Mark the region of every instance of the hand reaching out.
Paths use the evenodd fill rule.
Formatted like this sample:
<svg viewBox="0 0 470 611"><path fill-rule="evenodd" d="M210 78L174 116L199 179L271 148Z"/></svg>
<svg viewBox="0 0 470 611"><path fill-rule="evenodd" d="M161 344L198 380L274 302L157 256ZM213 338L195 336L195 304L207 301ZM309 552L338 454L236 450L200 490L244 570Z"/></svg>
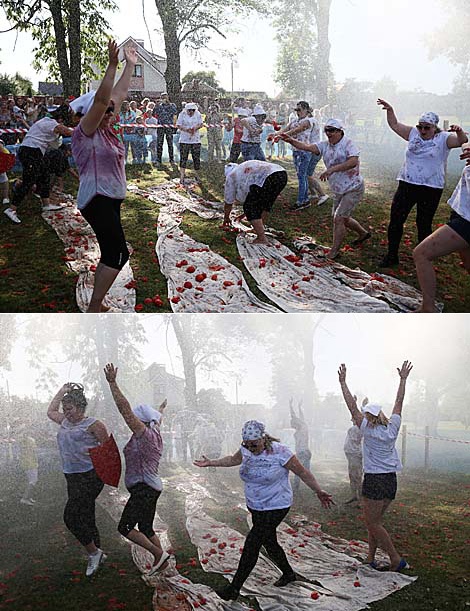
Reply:
<svg viewBox="0 0 470 611"><path fill-rule="evenodd" d="M342 383L346 382L346 368L345 364L341 364L339 368L338 373L340 383Z"/></svg>
<svg viewBox="0 0 470 611"><path fill-rule="evenodd" d="M383 110L393 110L393 108L389 103L384 100L380 98L377 100L377 104L382 106Z"/></svg>
<svg viewBox="0 0 470 611"><path fill-rule="evenodd" d="M195 466L202 467L206 467L210 466L210 462L211 462L206 456L202 455L200 459L194 460L193 463Z"/></svg>
<svg viewBox="0 0 470 611"><path fill-rule="evenodd" d="M401 379L406 380L410 373L413 366L410 361L404 361L401 367L402 368L397 368L398 373Z"/></svg>
<svg viewBox="0 0 470 611"><path fill-rule="evenodd" d="M131 46L127 47L125 47L124 52L125 59L127 63L134 65L137 63L137 53L135 47Z"/></svg>
<svg viewBox="0 0 470 611"><path fill-rule="evenodd" d="M119 51L117 43L113 40L109 40L108 43L108 50L109 64L114 66L118 66L117 65L119 61Z"/></svg>
<svg viewBox="0 0 470 611"><path fill-rule="evenodd" d="M332 506L330 505L335 505L331 495L325 491L321 490L317 492L317 495L320 501L322 506L327 509L328 509Z"/></svg>
<svg viewBox="0 0 470 611"><path fill-rule="evenodd" d="M105 366L104 371L107 382L110 383L116 382L116 378L118 370L119 369L112 364L113 363L109 363Z"/></svg>

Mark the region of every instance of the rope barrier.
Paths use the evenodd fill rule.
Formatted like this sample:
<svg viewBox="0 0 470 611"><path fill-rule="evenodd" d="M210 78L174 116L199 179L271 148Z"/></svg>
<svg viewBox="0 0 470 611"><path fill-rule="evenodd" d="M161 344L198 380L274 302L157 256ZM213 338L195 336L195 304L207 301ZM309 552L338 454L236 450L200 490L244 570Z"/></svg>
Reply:
<svg viewBox="0 0 470 611"><path fill-rule="evenodd" d="M416 437L421 438L433 439L435 440L446 441L463 444L470 445L470 441L462 440L457 440L449 438L444 437L427 435L416 433L411 433L407 431L407 435Z"/></svg>

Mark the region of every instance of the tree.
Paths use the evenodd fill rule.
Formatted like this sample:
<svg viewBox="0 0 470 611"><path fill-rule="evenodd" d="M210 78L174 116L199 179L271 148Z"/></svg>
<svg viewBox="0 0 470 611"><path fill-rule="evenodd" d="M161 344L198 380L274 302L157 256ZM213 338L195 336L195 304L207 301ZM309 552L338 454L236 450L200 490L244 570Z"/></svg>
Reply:
<svg viewBox="0 0 470 611"><path fill-rule="evenodd" d="M190 82L194 80L202 81L203 82L218 90L223 91L216 77L215 71L204 71L189 71L182 79L182 83Z"/></svg>
<svg viewBox="0 0 470 611"><path fill-rule="evenodd" d="M11 364L9 360L14 341L16 340L17 334L16 316L13 314L2 314L0 317L0 336L2 339L0 342L0 368L9 368Z"/></svg>
<svg viewBox="0 0 470 611"><path fill-rule="evenodd" d="M251 11L266 12L265 0L154 0L162 25L167 63L165 74L167 89L171 100L180 108L181 104L181 61L180 54L182 48L186 48L196 53L207 46L213 34L225 37L224 30L234 30L233 22L236 15L245 14Z"/></svg>
<svg viewBox="0 0 470 611"><path fill-rule="evenodd" d="M328 101L328 87L330 79L330 65L329 61L330 53L329 30L329 23L330 11L332 0L312 0L312 9L315 19L317 31L317 52L316 56L317 68L317 79L316 83L317 105L325 105Z"/></svg>
<svg viewBox="0 0 470 611"><path fill-rule="evenodd" d="M104 11L114 11L118 7L113 0L26 0L3 0L2 5L8 20L12 25L10 29L21 31L30 31L33 38L37 43L34 53L33 67L37 69L47 69L50 78L60 80L63 85L64 95L80 95L82 88L82 80L96 79L96 69L103 69L107 63L107 37L110 27L103 15Z"/></svg>
<svg viewBox="0 0 470 611"><path fill-rule="evenodd" d="M453 64L465 67L470 64L470 39L468 35L470 28L470 6L467 0L439 0L445 10L446 18L441 22L439 27L426 38L431 60L442 55L446 56Z"/></svg>
<svg viewBox="0 0 470 611"><path fill-rule="evenodd" d="M275 7L276 16L273 23L277 32L276 39L279 44L279 50L276 62L274 78L283 88L285 93L290 96L294 96L304 99L308 99L314 96L317 73L317 63L311 59L316 55L317 40L313 20L300 18L299 15L307 15L310 0L294 0L294 2L281 1Z"/></svg>

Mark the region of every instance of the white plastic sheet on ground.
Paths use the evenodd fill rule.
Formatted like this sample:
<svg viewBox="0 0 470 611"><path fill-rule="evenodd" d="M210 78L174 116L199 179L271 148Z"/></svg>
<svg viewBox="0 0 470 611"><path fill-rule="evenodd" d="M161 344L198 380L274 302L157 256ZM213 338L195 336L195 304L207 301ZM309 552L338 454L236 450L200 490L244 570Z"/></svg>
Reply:
<svg viewBox="0 0 470 611"><path fill-rule="evenodd" d="M413 582L416 578L392 572L379 572L365 566L350 554L343 552L358 546L361 552L354 550L353 555L361 554L366 544L343 541L344 550L339 552L324 544L324 536L319 525L315 524L312 528L292 528L283 522L278 529L280 541L294 569L309 581L298 582L279 589L271 584L281 575L279 569L261 553L257 564L241 591L243 595L256 596L263 611L288 611L318 609L333 611L352 611L367 608L367 603L381 599ZM241 534L207 515L203 509L205 499L211 496L209 491L192 477L185 482L176 484L177 488L184 491L186 495L187 528L192 541L198 548L199 558L204 570L233 575L236 570L245 538Z"/></svg>
<svg viewBox="0 0 470 611"><path fill-rule="evenodd" d="M194 609L203 609L207 611L222 611L228 609L235 611L249 611L247 606L239 603L228 604L221 600L210 587L202 584L196 584L192 582L177 571L174 557L170 558L168 568L151 577L146 574L151 567L153 556L141 547L131 543L133 561L141 572L144 580L149 586L154 588L152 603L154 611L190 611ZM108 513L114 521L118 523L129 495L106 486L104 491L98 498L98 502ZM153 527L161 542L163 549L170 549L171 545L166 525L156 513Z"/></svg>
<svg viewBox="0 0 470 611"><path fill-rule="evenodd" d="M63 207L60 211L42 212L43 219L54 229L64 245L65 251L64 260L67 266L78 275L76 290L77 305L82 312L86 311L93 291L94 273L100 258L100 250L93 230L76 208L75 201L69 196L58 199ZM120 272L104 300L104 305L114 312L134 312L135 300L135 290L130 286L125 286L133 282L133 272L128 262Z"/></svg>
<svg viewBox="0 0 470 611"><path fill-rule="evenodd" d="M169 299L173 312L277 312L277 308L261 301L251 292L240 270L220 255L210 250L207 245L192 239L179 228L183 214L187 208L188 198L174 192L174 186L164 185L158 195L158 203L163 203L158 216L158 236L156 251L161 271L167 278Z"/></svg>

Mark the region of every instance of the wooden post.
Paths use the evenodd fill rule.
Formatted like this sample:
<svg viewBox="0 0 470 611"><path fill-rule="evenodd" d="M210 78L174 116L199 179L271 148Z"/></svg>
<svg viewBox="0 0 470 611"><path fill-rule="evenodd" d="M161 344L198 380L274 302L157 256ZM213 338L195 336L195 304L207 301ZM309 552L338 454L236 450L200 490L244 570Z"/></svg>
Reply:
<svg viewBox="0 0 470 611"><path fill-rule="evenodd" d="M424 464L424 468L426 472L429 468L429 451L430 447L429 432L429 426L425 426L425 449Z"/></svg>
<svg viewBox="0 0 470 611"><path fill-rule="evenodd" d="M406 461L407 431L407 426L403 424L402 431L402 436L401 457L401 461L404 468Z"/></svg>

